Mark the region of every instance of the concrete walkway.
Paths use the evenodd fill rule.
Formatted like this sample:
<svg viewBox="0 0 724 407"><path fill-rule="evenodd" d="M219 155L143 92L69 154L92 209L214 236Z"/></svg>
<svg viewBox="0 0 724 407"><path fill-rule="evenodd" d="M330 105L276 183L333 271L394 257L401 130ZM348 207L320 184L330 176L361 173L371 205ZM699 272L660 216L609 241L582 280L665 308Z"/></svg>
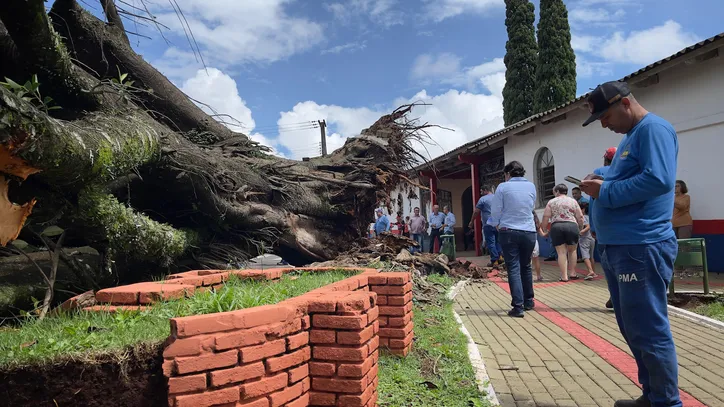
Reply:
<svg viewBox="0 0 724 407"><path fill-rule="evenodd" d="M601 277L592 281L577 280L566 283L558 282L558 270L554 263L547 263L542 266L545 282L535 284L536 310L527 312L525 318L510 318L505 314L510 308L510 297L507 291L507 282L497 277L481 283L468 284L461 294L456 297L456 309L477 345L483 358L494 389L503 407L532 406L542 407L555 406L612 406L616 399L637 398L642 394L638 385L636 364L618 329L613 312L605 309L604 304L608 298L606 283ZM707 406L724 406L724 331L704 327L682 318L671 316L672 329L677 347L680 372L679 383L684 407ZM488 258L466 258L477 264L484 264Z"/></svg>

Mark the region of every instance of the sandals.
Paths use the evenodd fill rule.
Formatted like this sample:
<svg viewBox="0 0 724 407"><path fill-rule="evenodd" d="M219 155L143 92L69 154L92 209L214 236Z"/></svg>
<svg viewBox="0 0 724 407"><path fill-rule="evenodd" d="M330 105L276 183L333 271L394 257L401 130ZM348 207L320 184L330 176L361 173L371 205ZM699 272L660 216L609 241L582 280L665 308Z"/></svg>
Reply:
<svg viewBox="0 0 724 407"><path fill-rule="evenodd" d="M544 280L542 276L538 277L534 280L537 282L543 282Z"/></svg>
<svg viewBox="0 0 724 407"><path fill-rule="evenodd" d="M559 282L569 282L569 279L565 280L561 278L559 278Z"/></svg>
<svg viewBox="0 0 724 407"><path fill-rule="evenodd" d="M574 280L578 280L580 277L577 275L570 276L569 274L569 279Z"/></svg>
<svg viewBox="0 0 724 407"><path fill-rule="evenodd" d="M583 278L587 281L594 280L592 279L599 276L594 272L592 273L590 273Z"/></svg>

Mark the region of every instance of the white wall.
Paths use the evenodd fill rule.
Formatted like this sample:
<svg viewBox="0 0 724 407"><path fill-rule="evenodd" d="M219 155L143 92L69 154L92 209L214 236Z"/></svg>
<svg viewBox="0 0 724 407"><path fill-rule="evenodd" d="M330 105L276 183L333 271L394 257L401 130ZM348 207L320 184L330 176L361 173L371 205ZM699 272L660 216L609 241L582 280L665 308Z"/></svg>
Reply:
<svg viewBox="0 0 724 407"><path fill-rule="evenodd" d="M633 93L645 108L671 122L676 128L679 139L679 157L677 178L684 180L688 186L692 201L692 214L695 219L724 219L724 207L718 203L724 202L724 189L718 187L717 179L724 171L724 82L724 57L719 57L691 65L681 64L659 75L659 83L643 89L633 89ZM595 168L603 165L602 156L607 148L618 145L622 136L603 129L597 121L585 128L580 125L588 117L588 111L583 107L567 114L567 119L552 124L536 126L534 133L521 136L510 136L505 147L506 162L517 160L523 163L529 180L536 182L534 158L541 147L547 147L554 156L556 180L561 183L566 175L583 178Z"/></svg>

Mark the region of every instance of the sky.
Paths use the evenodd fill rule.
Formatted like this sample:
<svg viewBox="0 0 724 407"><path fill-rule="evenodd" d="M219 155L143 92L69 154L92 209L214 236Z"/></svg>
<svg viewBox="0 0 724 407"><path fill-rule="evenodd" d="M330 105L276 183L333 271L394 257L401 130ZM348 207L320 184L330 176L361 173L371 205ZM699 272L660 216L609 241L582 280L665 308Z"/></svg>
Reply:
<svg viewBox="0 0 724 407"><path fill-rule="evenodd" d="M126 29L152 38L130 36L134 49L209 112L233 116L233 120L222 116L229 127L273 148L275 154L294 159L319 155L321 135L311 122L326 120L328 152L342 146L346 138L356 136L380 117L405 103L423 102L429 105L416 107L411 114L421 121L445 127L432 129L426 155L432 158L503 127L502 92L505 82L504 58L506 37L504 0L145 0L151 12L165 28L137 19L125 20ZM566 0L577 66L577 96L585 93L600 83L622 77L697 42L720 33L724 2L717 0ZM97 16L101 12L96 0L81 2ZM132 6L143 7L140 0L126 0L118 5L131 11ZM540 4L534 1L537 22ZM194 39L188 40L189 27ZM180 7L182 17L174 11Z"/></svg>

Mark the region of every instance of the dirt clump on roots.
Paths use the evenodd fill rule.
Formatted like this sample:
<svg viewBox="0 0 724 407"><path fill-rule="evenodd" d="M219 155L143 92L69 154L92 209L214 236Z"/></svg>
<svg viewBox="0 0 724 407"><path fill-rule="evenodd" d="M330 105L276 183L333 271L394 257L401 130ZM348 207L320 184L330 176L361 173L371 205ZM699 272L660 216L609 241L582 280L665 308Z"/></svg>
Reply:
<svg viewBox="0 0 724 407"><path fill-rule="evenodd" d="M95 407L159 407L168 405L167 392L167 380L164 376L162 368L163 361L161 345L133 349L121 354L107 354L94 356L95 360L72 360L26 366L0 368L0 406L16 407L23 406L45 407L72 406Z"/></svg>

